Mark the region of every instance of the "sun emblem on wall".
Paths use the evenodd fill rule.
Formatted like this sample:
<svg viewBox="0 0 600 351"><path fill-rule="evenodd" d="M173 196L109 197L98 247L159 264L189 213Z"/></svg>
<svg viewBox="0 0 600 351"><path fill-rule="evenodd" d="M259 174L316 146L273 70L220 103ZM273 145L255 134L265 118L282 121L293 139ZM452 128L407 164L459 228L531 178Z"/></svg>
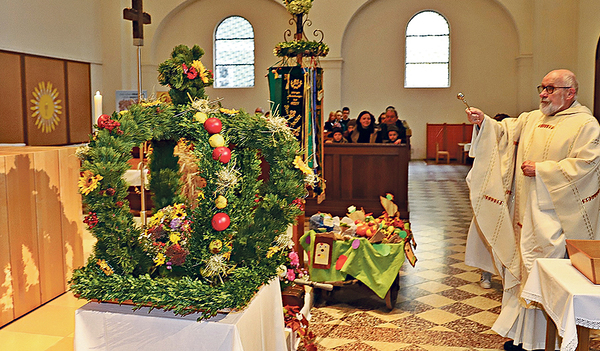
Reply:
<svg viewBox="0 0 600 351"><path fill-rule="evenodd" d="M56 88L53 88L52 82L40 82L36 88L35 86L33 93L34 99L30 100L34 105L30 108L33 112L32 117L36 119L35 124L43 133L49 133L53 131L60 121L59 115L62 113L62 106L59 104L63 101L58 99L59 94Z"/></svg>

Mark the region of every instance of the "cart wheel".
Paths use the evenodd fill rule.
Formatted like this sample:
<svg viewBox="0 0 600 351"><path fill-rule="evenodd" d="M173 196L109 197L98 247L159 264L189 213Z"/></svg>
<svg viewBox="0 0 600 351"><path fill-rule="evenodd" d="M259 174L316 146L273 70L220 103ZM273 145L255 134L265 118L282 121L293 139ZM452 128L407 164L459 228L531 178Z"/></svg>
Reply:
<svg viewBox="0 0 600 351"><path fill-rule="evenodd" d="M391 311L393 310L397 300L399 289L399 275L397 275L395 279L387 293L385 297L386 307Z"/></svg>
<svg viewBox="0 0 600 351"><path fill-rule="evenodd" d="M319 298L318 299L322 305L326 305L329 303L328 302L332 301L333 297L333 291L328 291L324 289L315 289L318 290L318 294Z"/></svg>

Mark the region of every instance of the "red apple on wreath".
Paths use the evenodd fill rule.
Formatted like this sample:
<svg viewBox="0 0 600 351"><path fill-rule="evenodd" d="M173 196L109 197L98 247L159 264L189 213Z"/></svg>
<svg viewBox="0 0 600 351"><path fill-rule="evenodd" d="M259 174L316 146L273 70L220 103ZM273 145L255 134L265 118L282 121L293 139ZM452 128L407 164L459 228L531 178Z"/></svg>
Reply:
<svg viewBox="0 0 600 351"><path fill-rule="evenodd" d="M212 156L214 160L217 160L224 164L229 162L231 158L231 150L228 148L223 146L221 147L216 147L213 151Z"/></svg>
<svg viewBox="0 0 600 351"><path fill-rule="evenodd" d="M222 123L218 118L212 117L207 119L204 123L204 127L207 132L212 135L212 134L216 134L221 132L222 128Z"/></svg>
<svg viewBox="0 0 600 351"><path fill-rule="evenodd" d="M213 229L220 231L227 229L230 224L230 217L225 213L220 212L215 214L212 219L211 222Z"/></svg>

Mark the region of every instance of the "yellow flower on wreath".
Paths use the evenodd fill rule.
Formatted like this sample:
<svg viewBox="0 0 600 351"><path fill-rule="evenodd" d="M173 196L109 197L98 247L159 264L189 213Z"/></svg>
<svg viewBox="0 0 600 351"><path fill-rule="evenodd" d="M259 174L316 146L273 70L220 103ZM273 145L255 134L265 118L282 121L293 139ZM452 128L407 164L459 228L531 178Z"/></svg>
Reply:
<svg viewBox="0 0 600 351"><path fill-rule="evenodd" d="M93 171L85 170L81 175L79 179L78 185L80 190L80 194L87 195L95 189L97 188L99 181L103 179L103 176L99 175L94 175Z"/></svg>
<svg viewBox="0 0 600 351"><path fill-rule="evenodd" d="M206 69L200 60L194 60L191 66L195 68L200 76L200 77L205 84L209 82L209 78L206 74Z"/></svg>
<svg viewBox="0 0 600 351"><path fill-rule="evenodd" d="M267 253L266 256L268 258L270 258L281 249L279 248L281 247L273 246L269 248Z"/></svg>
<svg viewBox="0 0 600 351"><path fill-rule="evenodd" d="M172 243L177 244L178 244L181 239L181 237L178 233L174 232L170 234L169 239Z"/></svg>
<svg viewBox="0 0 600 351"><path fill-rule="evenodd" d="M232 247L232 242L227 242L224 248L228 249L227 252L224 253L223 256L226 260L230 260Z"/></svg>
<svg viewBox="0 0 600 351"><path fill-rule="evenodd" d="M240 111L232 109L220 108L219 111L226 114L233 115L237 114Z"/></svg>
<svg viewBox="0 0 600 351"><path fill-rule="evenodd" d="M174 210L173 217L176 218L181 218L186 217L185 206L184 204L174 204L173 206Z"/></svg>
<svg viewBox="0 0 600 351"><path fill-rule="evenodd" d="M164 212L161 210L160 210L150 218L148 222L148 226L151 227L155 226L161 223L163 218L164 218Z"/></svg>
<svg viewBox="0 0 600 351"><path fill-rule="evenodd" d="M112 275L114 272L104 259L98 259L97 261L97 265L99 265L103 272L108 276Z"/></svg>
<svg viewBox="0 0 600 351"><path fill-rule="evenodd" d="M155 100L153 101L148 101L140 103L141 106L146 107L152 107L160 105L162 102L159 100Z"/></svg>
<svg viewBox="0 0 600 351"><path fill-rule="evenodd" d="M154 259L154 263L155 261L156 266L159 266L164 264L166 259L165 255L162 253L158 253L158 254Z"/></svg>

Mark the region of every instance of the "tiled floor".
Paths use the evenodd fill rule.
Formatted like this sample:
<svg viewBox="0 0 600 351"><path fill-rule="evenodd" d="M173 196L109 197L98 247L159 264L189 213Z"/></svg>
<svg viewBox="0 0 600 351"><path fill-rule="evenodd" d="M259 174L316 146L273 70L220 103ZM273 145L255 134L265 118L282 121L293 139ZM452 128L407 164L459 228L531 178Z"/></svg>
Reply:
<svg viewBox="0 0 600 351"><path fill-rule="evenodd" d="M418 261L415 268L406 263L400 273L400 290L395 310L388 312L383 301L363 288L346 288L334 294L334 301L312 309L311 328L316 332L319 350L425 351L501 350L504 339L489 329L500 311L501 289L500 281L494 276L492 289L486 290L478 287L479 271L464 264L464 254L466 234L471 217L467 188L464 179L469 167L460 165L428 165L420 160L410 163L409 189L410 219L418 246L415 251ZM0 351L73 350L74 311L85 303L67 293L14 322L0 329ZM600 351L600 337L592 340L592 350Z"/></svg>
<svg viewBox="0 0 600 351"><path fill-rule="evenodd" d="M422 161L413 161L409 168L409 193L410 221L418 245L415 251L418 259L415 269L406 262L400 272L400 289L397 303L393 311L388 312L383 301L369 291L346 288L334 293L333 302L312 309L311 329L317 334L318 350L348 351L353 350L384 351L426 351L501 350L506 339L501 337L490 329L500 311L501 299L501 282L496 275L492 281L492 290L479 287L480 271L464 264L464 256L466 235L472 215L468 197L468 190L464 180L469 167L461 165L428 165ZM600 341L594 338L591 349L600 350Z"/></svg>

